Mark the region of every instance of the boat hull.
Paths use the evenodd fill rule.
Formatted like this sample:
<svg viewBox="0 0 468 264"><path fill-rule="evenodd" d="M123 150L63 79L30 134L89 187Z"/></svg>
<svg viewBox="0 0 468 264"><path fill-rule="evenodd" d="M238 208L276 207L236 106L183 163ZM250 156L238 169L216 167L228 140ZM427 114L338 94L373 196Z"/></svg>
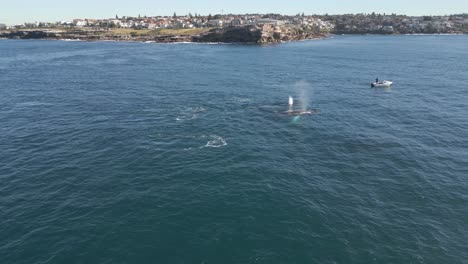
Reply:
<svg viewBox="0 0 468 264"><path fill-rule="evenodd" d="M381 82L377 83L375 82L371 84L371 87L389 87L394 83L390 81L383 81L385 82Z"/></svg>

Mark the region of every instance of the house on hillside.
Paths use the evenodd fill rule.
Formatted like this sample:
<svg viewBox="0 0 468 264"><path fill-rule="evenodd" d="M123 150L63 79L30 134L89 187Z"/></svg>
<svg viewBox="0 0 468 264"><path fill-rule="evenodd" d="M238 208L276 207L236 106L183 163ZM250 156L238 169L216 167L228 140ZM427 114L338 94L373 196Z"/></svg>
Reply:
<svg viewBox="0 0 468 264"><path fill-rule="evenodd" d="M254 23L259 26L268 25L274 25L276 26L284 24L284 21L276 20L277 19L263 18L259 18L261 19L257 19Z"/></svg>
<svg viewBox="0 0 468 264"><path fill-rule="evenodd" d="M79 19L75 19L74 21L73 19L73 24L77 27L84 27L88 26L88 22L87 20Z"/></svg>
<svg viewBox="0 0 468 264"><path fill-rule="evenodd" d="M230 26L234 27L236 26L240 26L244 23L243 22L240 18L235 18L231 20L230 25Z"/></svg>
<svg viewBox="0 0 468 264"><path fill-rule="evenodd" d="M209 20L208 22L208 26L215 27L222 27L223 25L223 20L217 19L213 19L215 20Z"/></svg>
<svg viewBox="0 0 468 264"><path fill-rule="evenodd" d="M159 28L167 28L171 27L171 23L168 20L164 19L160 19L156 21L156 27Z"/></svg>
<svg viewBox="0 0 468 264"><path fill-rule="evenodd" d="M116 19L111 19L113 20L109 20L109 24L112 25L116 27L120 27L122 22L120 20Z"/></svg>

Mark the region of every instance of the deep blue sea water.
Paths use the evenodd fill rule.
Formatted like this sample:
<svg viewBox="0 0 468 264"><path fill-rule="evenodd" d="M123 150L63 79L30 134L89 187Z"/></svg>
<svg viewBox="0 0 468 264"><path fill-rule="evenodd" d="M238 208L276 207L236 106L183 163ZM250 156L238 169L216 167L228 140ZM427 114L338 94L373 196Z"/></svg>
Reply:
<svg viewBox="0 0 468 264"><path fill-rule="evenodd" d="M393 263L468 263L468 36L336 36L329 39L262 46L43 41L29 40L0 40L0 263ZM285 114L289 94L303 105L321 110L319 115L293 117ZM393 88L369 88L375 77L394 80Z"/></svg>

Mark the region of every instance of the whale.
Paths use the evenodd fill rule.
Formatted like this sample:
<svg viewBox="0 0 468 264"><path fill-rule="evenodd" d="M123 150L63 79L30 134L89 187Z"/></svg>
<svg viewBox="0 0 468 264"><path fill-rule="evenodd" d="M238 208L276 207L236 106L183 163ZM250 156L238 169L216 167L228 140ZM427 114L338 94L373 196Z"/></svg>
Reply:
<svg viewBox="0 0 468 264"><path fill-rule="evenodd" d="M293 97L289 96L289 103L288 101L289 108L285 113L289 115L295 116L306 115L318 114L319 112L319 110L315 109L297 110L295 110L293 109L294 101Z"/></svg>
<svg viewBox="0 0 468 264"><path fill-rule="evenodd" d="M307 115L311 115L320 113L318 109L308 109L306 110L289 110L285 112L286 114L294 116Z"/></svg>

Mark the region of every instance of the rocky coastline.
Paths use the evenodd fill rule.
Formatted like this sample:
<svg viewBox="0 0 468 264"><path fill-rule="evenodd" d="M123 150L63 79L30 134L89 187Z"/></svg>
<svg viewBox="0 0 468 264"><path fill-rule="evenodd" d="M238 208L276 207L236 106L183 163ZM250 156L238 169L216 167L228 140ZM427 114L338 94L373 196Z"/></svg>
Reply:
<svg viewBox="0 0 468 264"><path fill-rule="evenodd" d="M29 39L94 41L126 41L143 42L166 43L179 43L183 42L196 43L227 43L250 44L265 44L314 39L322 39L332 34L342 35L355 34L395 35L399 33L393 33L377 31L373 32L363 31L352 31L352 32L336 30L332 33L309 30L298 27L294 27L274 25L268 25L257 26L251 25L235 27L211 28L199 33L178 33L176 30L170 34L161 34L141 33L138 31L118 32L107 29L32 29L10 30L0 31L0 39Z"/></svg>
<svg viewBox="0 0 468 264"><path fill-rule="evenodd" d="M37 39L60 40L102 41L131 41L144 42L167 43L187 42L202 43L226 43L257 44L282 43L280 42L325 38L328 34L318 32L308 31L301 28L273 25L269 25L257 26L249 25L247 26L216 28L209 29L204 32L197 34L177 34L177 32L172 34L138 34L138 31L132 32L125 34L103 29L89 30L75 29L71 30L37 29L12 30L0 32L0 38L11 39Z"/></svg>

